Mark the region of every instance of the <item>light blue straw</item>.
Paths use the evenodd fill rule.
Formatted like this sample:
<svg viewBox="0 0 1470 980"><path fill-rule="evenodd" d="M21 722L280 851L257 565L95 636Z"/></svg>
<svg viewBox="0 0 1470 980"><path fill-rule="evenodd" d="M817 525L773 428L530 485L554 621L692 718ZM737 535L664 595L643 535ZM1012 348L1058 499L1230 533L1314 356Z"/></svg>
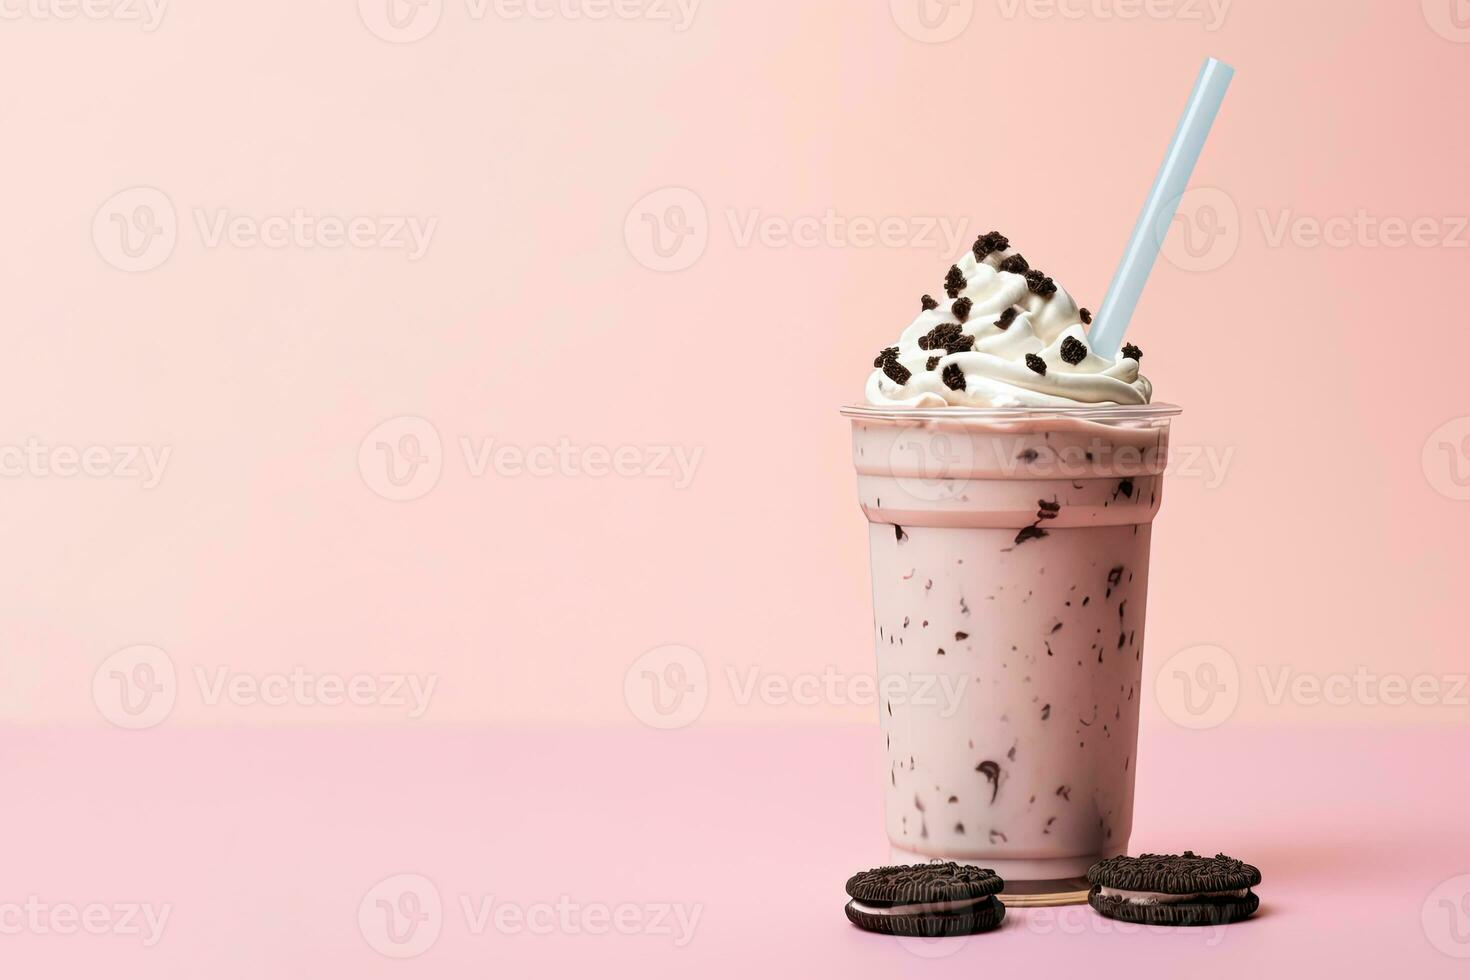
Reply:
<svg viewBox="0 0 1470 980"><path fill-rule="evenodd" d="M1096 353L1108 359L1115 359L1145 285L1234 74L1234 68L1211 57L1205 62L1124 254L1090 332L1091 345Z"/></svg>

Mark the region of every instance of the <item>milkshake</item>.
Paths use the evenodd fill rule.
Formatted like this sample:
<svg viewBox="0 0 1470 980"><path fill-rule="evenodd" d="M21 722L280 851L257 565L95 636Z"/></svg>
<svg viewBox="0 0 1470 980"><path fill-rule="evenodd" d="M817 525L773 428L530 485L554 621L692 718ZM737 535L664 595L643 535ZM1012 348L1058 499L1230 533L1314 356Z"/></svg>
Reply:
<svg viewBox="0 0 1470 980"><path fill-rule="evenodd" d="M1126 852L1131 827L1151 524L1160 504L1172 406L1151 404L1152 385L1138 373L1142 351L1129 344L1117 358L1101 358L1088 345L1090 314L993 231L949 270L939 298L924 295L919 315L894 345L879 353L863 406L849 407L861 505L870 523L875 639L880 679L904 678L910 692L927 687L961 692L956 705L913 697L887 699L879 706L885 759L886 829L896 863L940 859L980 863L1002 875L1013 903L1085 900L1084 871L1102 858Z"/></svg>

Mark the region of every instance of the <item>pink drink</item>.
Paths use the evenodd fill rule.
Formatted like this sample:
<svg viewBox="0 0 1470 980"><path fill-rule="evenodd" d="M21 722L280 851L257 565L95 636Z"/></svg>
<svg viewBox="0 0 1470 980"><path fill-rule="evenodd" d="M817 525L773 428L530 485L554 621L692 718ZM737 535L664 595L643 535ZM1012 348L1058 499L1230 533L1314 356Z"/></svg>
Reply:
<svg viewBox="0 0 1470 980"><path fill-rule="evenodd" d="M1087 886L1074 880L1096 861L1126 851L1131 830L1151 523L1159 508L1172 405L1058 409L850 409L861 506L869 521L879 679L905 678L908 692L958 690L958 698L896 697L879 705L888 770L884 783L887 832L898 862L944 859L984 864L1008 880L1007 894L1031 902L1074 901Z"/></svg>

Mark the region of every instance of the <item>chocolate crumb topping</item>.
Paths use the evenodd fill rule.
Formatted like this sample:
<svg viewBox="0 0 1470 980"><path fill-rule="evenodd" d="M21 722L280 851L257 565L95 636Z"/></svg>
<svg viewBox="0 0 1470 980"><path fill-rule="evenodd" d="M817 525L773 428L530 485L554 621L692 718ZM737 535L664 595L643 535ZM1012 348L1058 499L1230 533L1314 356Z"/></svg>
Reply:
<svg viewBox="0 0 1470 980"><path fill-rule="evenodd" d="M999 318L994 325L1001 330L1008 330L1019 314L1019 311L1014 307L1009 307L1001 313Z"/></svg>
<svg viewBox="0 0 1470 980"><path fill-rule="evenodd" d="M963 371L958 364L951 363L945 367L942 373L942 380L951 390L962 391L966 390L966 380Z"/></svg>
<svg viewBox="0 0 1470 980"><path fill-rule="evenodd" d="M1044 360L1040 357L1034 354L1027 354L1025 359L1027 367L1039 375L1045 376L1047 372L1047 366Z"/></svg>
<svg viewBox="0 0 1470 980"><path fill-rule="evenodd" d="M935 327L927 334L919 338L918 345L922 350L944 350L948 353L958 353L972 350L974 345L974 337L963 333L959 323L945 323Z"/></svg>
<svg viewBox="0 0 1470 980"><path fill-rule="evenodd" d="M1074 337L1066 337L1063 342L1060 351L1062 359L1069 364L1076 365L1086 358L1088 351L1086 346Z"/></svg>
<svg viewBox="0 0 1470 980"><path fill-rule="evenodd" d="M911 377L911 372L898 362L899 347L884 348L874 362L874 367L882 369L885 375L899 385L906 385Z"/></svg>
<svg viewBox="0 0 1470 980"><path fill-rule="evenodd" d="M1131 358L1137 361L1141 360L1143 353L1140 348L1132 344L1125 344L1122 349L1122 356L1126 358Z"/></svg>
<svg viewBox="0 0 1470 980"><path fill-rule="evenodd" d="M908 539L908 535L902 526L894 524L895 530L896 541L902 543Z"/></svg>
<svg viewBox="0 0 1470 980"><path fill-rule="evenodd" d="M973 300L967 297L956 300L952 307L952 314L962 323L968 319L973 308Z"/></svg>
<svg viewBox="0 0 1470 980"><path fill-rule="evenodd" d="M951 299L957 298L959 294L968 284L967 280L959 266L953 265L946 276L945 287L947 294Z"/></svg>
<svg viewBox="0 0 1470 980"><path fill-rule="evenodd" d="M931 356L926 363L926 369L932 372L936 368L942 356Z"/></svg>
<svg viewBox="0 0 1470 980"><path fill-rule="evenodd" d="M1029 268L1029 264L1022 254L1017 253L1004 259L999 266L1000 271L1016 274L1023 274L1027 272Z"/></svg>
<svg viewBox="0 0 1470 980"><path fill-rule="evenodd" d="M1082 324L1090 325L1093 319L1093 315L1089 309L1085 308L1080 308L1079 313Z"/></svg>
<svg viewBox="0 0 1470 980"><path fill-rule="evenodd" d="M938 308L938 302L932 296L925 294L921 300L921 306L923 311L931 311Z"/></svg>
<svg viewBox="0 0 1470 980"><path fill-rule="evenodd" d="M978 237L972 248L974 254L977 260L982 260L993 252L1004 251L1008 249L1010 245L1009 240L1003 235L997 231L992 231Z"/></svg>
<svg viewBox="0 0 1470 980"><path fill-rule="evenodd" d="M1024 274L1030 291L1044 298L1048 298L1056 293L1057 287L1054 281L1039 270L1031 269Z"/></svg>

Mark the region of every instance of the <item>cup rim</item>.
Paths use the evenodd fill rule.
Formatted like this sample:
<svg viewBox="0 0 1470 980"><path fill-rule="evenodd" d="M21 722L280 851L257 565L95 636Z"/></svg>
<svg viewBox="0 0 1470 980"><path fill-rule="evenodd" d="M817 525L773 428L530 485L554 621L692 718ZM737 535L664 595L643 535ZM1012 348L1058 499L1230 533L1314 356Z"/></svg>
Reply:
<svg viewBox="0 0 1470 980"><path fill-rule="evenodd" d="M1115 403L1054 407L964 407L948 406L941 408L886 407L867 405L845 405L839 410L842 416L858 420L903 422L922 421L957 421L1012 422L1024 420L1047 419L1082 420L1108 422L1144 421L1170 418L1181 414L1183 410L1179 405L1161 402L1142 405L1123 405Z"/></svg>

